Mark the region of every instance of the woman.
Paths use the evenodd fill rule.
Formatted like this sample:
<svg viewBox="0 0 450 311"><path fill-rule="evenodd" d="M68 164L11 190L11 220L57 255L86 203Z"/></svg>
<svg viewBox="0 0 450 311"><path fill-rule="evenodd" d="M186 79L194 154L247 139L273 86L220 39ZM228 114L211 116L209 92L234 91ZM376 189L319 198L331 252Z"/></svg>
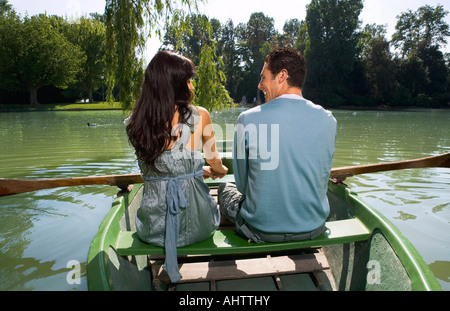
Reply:
<svg viewBox="0 0 450 311"><path fill-rule="evenodd" d="M209 238L219 226L220 214L215 201L209 193L209 189L202 178L223 178L229 170L224 165L216 149L214 133L211 129L211 117L206 109L189 105L193 99L193 87L191 79L195 76L196 68L192 61L174 52L162 51L157 54L150 63L146 71L141 96L128 120L127 131L131 143L135 148L140 168L145 182L143 199L136 218L137 233L144 242L166 248L166 261L164 267L173 283L177 282L182 278L178 269L176 248L196 243ZM209 167L204 167L205 162L201 153L202 147Z"/></svg>

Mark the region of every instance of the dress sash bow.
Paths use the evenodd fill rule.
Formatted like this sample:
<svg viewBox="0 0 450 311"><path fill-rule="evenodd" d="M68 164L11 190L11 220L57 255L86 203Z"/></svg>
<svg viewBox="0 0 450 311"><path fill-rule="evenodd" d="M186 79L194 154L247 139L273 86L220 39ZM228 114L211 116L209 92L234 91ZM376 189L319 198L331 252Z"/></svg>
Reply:
<svg viewBox="0 0 450 311"><path fill-rule="evenodd" d="M166 258L163 268L168 274L172 283L175 283L182 279L182 277L179 271L177 257L177 247L179 232L179 215L182 211L184 209L188 207L188 203L182 188L181 181L191 179L203 177L203 170L194 173L177 177L153 177L143 176L144 181L168 181L166 198L168 210L166 218L165 248Z"/></svg>

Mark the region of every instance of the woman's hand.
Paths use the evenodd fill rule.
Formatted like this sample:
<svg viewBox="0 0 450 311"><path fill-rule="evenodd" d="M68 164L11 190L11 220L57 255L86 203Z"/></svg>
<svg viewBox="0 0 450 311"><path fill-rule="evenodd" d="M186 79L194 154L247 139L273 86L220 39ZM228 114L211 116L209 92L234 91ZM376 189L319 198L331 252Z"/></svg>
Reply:
<svg viewBox="0 0 450 311"><path fill-rule="evenodd" d="M228 172L228 168L226 166L222 165L220 169L220 171L217 171L212 168L211 167L211 171L215 177L214 179L218 178L220 179L224 178L227 174Z"/></svg>
<svg viewBox="0 0 450 311"><path fill-rule="evenodd" d="M222 165L222 172L219 172L221 173L215 171L209 166L207 166L203 167L203 178L206 179L210 178L214 180L218 179L217 178L221 179L225 177L228 171L228 168Z"/></svg>
<svg viewBox="0 0 450 311"><path fill-rule="evenodd" d="M204 166L203 169L203 178L205 179L212 178L214 181L215 179L213 172L211 171L211 167L207 166Z"/></svg>

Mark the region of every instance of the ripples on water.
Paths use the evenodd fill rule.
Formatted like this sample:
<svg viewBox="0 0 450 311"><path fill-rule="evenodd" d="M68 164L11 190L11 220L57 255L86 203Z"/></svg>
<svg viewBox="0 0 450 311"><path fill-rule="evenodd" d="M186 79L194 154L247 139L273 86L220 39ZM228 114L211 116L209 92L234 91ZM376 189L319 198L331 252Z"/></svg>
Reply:
<svg viewBox="0 0 450 311"><path fill-rule="evenodd" d="M52 189L0 198L0 290L86 290L86 264L88 248L103 218L110 208L117 189L105 186L90 186ZM127 140L122 122L124 115L118 111L103 112L64 112L20 113L0 114L0 178L59 178L98 175L128 174L138 172L134 153ZM382 212L408 237L429 264L445 289L449 290L450 252L449 226L450 214L450 173L448 169L435 168L398 171L363 175L350 178L346 181L359 195L362 199ZM339 127L334 167L411 159L434 155L450 151L450 111L435 111L370 112L334 111ZM233 125L240 110L211 113L213 121L223 125L216 132L220 139L233 139ZM81 284L68 284L66 277L70 270L66 266L70 260L78 260L82 266ZM87 122L98 123L99 127L88 127Z"/></svg>
<svg viewBox="0 0 450 311"><path fill-rule="evenodd" d="M97 174L117 172L128 172L133 161L131 148L124 137L122 121L123 117L122 113L115 111L98 114L90 112L78 113L70 112L46 113L38 113L42 117L38 118L30 113L17 114L10 120L6 120L9 124L9 128L2 132L7 135L0 154L0 159L4 164L0 170L3 177L21 177L34 178L69 177L90 174ZM87 120L95 119L100 125L94 128L87 126Z"/></svg>
<svg viewBox="0 0 450 311"><path fill-rule="evenodd" d="M111 203L118 190L112 187L89 186L52 189L0 198L0 255L1 259L0 276L0 289L15 290L55 290L86 289L86 263L88 247L98 228L101 221L111 207ZM62 112L22 113L0 114L1 133L0 140L0 176L4 178L62 178L99 175L124 174L136 172L136 163L133 152L124 134L123 113L115 111L101 112ZM82 284L68 284L66 278L68 271L66 264L73 259L82 263ZM100 124L98 127L87 127L88 122Z"/></svg>
<svg viewBox="0 0 450 311"><path fill-rule="evenodd" d="M430 266L444 289L450 290L450 229L450 172L448 168L434 168L430 169L417 169L378 173L358 176L348 179L347 183L368 204L375 207L396 225L408 238L419 251L425 260ZM339 122L339 132L334 167L406 160L425 157L450 152L450 111L444 110L426 111L376 112L354 112L338 111L334 113Z"/></svg>

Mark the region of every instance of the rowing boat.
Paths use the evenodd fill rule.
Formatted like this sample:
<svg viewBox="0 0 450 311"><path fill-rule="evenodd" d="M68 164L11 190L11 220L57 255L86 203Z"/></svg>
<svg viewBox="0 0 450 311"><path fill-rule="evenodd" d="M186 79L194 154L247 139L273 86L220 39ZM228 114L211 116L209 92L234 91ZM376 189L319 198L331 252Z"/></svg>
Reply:
<svg viewBox="0 0 450 311"><path fill-rule="evenodd" d="M360 199L347 185L330 181L328 187L328 196L331 212L326 224L327 231L316 239L301 242L267 243L255 244L236 234L232 225L224 222L212 237L200 243L178 249L180 272L184 278L176 284L171 284L162 267L164 260L164 249L146 244L139 240L134 222L136 213L142 199L143 184L135 184L131 191L121 192L113 202L112 208L103 221L89 249L87 277L89 291L110 291L211 290L220 291L237 290L262 291L283 290L288 291L303 290L346 291L427 291L442 290L437 280L424 260L408 239L385 217ZM217 192L218 181L208 180L212 195ZM233 182L233 175L229 175L219 182Z"/></svg>

